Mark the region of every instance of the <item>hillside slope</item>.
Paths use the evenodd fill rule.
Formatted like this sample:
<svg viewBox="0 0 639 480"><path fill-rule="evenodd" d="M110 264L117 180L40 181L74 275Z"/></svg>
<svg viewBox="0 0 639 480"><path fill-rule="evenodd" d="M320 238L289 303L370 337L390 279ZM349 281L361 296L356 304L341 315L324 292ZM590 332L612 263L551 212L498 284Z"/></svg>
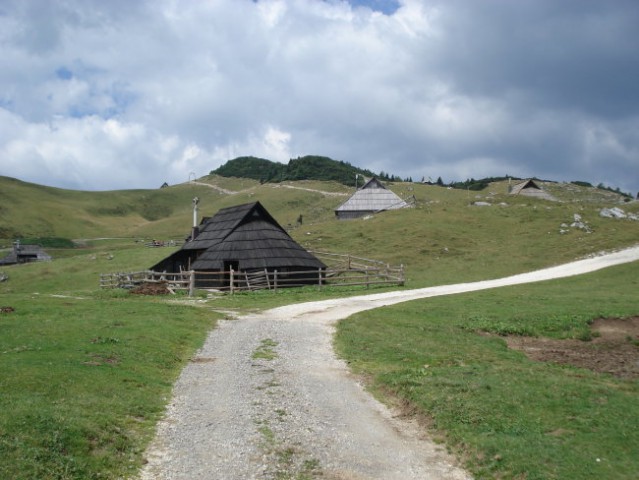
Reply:
<svg viewBox="0 0 639 480"><path fill-rule="evenodd" d="M192 182L160 189L101 192L79 192L39 186L0 176L0 238L6 247L17 237L40 237L51 236L73 238L119 237L126 239L152 238L181 240L190 231L192 220L192 198L200 197L200 216L211 216L221 208L259 200L299 243L310 249L351 254L406 265L408 286L423 286L466 280L478 280L522 272L557 264L599 252L633 245L639 242L639 221L600 217L601 208L619 207L630 213L639 214L639 202L626 202L618 195L591 188L562 184L543 184L561 202L555 202L507 195L507 182L492 183L484 192L473 192L405 182L387 185L402 198L414 197L415 208L382 213L368 219L341 221L335 220L334 209L355 191L335 182L304 181L263 184L256 180L232 178L211 175ZM165 249L139 256L139 264L130 265L131 270L146 268L168 254ZM578 214L586 228L570 227L575 221ZM491 206L475 206L474 201Z"/></svg>
<svg viewBox="0 0 639 480"><path fill-rule="evenodd" d="M133 236L140 235L151 225L182 217L189 212L192 197L197 195L206 200L216 197L215 191L199 186L186 185L154 190L132 190L91 192L68 190L37 185L6 177L0 177L0 238L9 239L17 237L38 237L53 236L73 238L112 236Z"/></svg>

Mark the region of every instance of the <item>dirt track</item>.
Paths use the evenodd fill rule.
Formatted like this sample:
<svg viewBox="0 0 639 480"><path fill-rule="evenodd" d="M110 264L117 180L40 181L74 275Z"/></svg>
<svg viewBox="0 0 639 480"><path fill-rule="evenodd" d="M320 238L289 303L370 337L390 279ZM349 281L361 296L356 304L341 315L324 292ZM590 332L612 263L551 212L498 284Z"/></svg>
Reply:
<svg viewBox="0 0 639 480"><path fill-rule="evenodd" d="M165 421L160 424L157 437L147 453L148 464L142 473L142 479L243 479L320 478L356 480L371 479L469 479L467 473L455 466L455 461L413 425L393 416L392 412L371 398L351 376L346 365L334 355L331 344L335 322L357 312L411 300L545 280L581 274L618 264L639 260L639 246L619 252L538 271L497 280L393 292L285 306L254 315L221 322L192 363L186 367L176 385Z"/></svg>

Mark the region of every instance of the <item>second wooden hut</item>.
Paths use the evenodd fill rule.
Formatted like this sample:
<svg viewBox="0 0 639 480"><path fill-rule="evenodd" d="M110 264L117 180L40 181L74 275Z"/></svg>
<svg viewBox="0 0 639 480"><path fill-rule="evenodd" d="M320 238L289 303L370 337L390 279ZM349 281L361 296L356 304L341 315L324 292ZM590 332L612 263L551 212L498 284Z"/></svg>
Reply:
<svg viewBox="0 0 639 480"><path fill-rule="evenodd" d="M334 211L338 219L351 219L358 218L383 211L403 208L409 205L393 192L389 190L376 178L372 178L359 189L345 202Z"/></svg>

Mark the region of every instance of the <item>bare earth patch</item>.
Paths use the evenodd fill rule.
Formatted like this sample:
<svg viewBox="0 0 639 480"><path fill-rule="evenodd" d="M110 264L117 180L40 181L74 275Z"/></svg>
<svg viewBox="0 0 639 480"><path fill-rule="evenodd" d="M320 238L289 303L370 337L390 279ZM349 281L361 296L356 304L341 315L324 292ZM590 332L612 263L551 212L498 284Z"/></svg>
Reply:
<svg viewBox="0 0 639 480"><path fill-rule="evenodd" d="M511 336L506 338L507 343L510 348L522 351L530 358L537 361L551 362L571 365L601 373L607 373L620 378L631 379L639 378L639 316L623 319L617 318L599 319L592 323L593 340L589 341L573 340L560 340L544 338L522 337Z"/></svg>
<svg viewBox="0 0 639 480"><path fill-rule="evenodd" d="M148 295L167 295L171 293L168 287L166 282L160 282L158 283L143 283L131 290L131 294Z"/></svg>

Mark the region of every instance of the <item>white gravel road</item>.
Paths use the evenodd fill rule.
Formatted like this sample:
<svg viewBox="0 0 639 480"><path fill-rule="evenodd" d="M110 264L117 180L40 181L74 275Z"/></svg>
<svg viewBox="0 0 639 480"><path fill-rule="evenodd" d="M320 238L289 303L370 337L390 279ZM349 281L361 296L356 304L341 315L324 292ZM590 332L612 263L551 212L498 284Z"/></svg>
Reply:
<svg viewBox="0 0 639 480"><path fill-rule="evenodd" d="M442 448L430 440L423 429L399 417L371 397L350 373L344 362L336 358L331 347L335 322L357 312L416 299L539 281L582 274L610 266L639 260L639 246L626 250L547 269L495 280L401 291L291 305L219 323L195 358L184 370L174 388L173 396L155 439L145 455L149 461L141 473L140 479L298 479L387 480L466 479L471 477Z"/></svg>

